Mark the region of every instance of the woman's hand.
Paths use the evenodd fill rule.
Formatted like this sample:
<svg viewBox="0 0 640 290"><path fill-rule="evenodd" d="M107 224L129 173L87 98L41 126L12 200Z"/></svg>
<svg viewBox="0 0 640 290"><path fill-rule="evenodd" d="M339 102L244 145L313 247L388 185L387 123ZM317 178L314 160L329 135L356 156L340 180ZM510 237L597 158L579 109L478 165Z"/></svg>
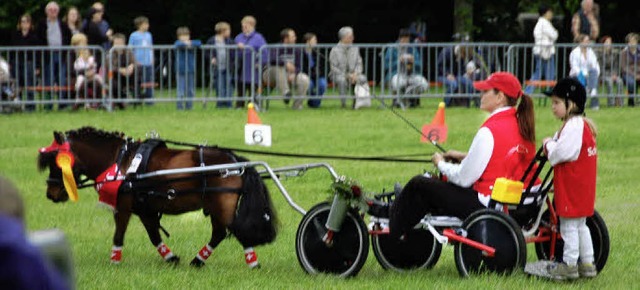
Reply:
<svg viewBox="0 0 640 290"><path fill-rule="evenodd" d="M444 159L443 155L441 153L437 152L432 155L432 159L431 159L433 164L437 166L439 162L443 161Z"/></svg>

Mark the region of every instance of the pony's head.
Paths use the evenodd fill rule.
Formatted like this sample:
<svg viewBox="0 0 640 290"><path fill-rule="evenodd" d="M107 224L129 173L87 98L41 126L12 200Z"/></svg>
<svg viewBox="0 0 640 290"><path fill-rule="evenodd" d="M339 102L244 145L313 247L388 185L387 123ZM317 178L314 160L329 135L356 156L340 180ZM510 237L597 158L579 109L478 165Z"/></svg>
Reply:
<svg viewBox="0 0 640 290"><path fill-rule="evenodd" d="M63 202L69 199L77 200L77 186L83 187L83 183L91 179L95 180L97 176L113 164L119 148L126 142L121 132L107 132L90 127L83 127L78 129L65 132L65 133L54 131L54 139L50 146L39 149L38 167L41 172L49 168L49 176L47 180L47 197L55 202ZM80 182L81 175L87 177ZM77 180L80 184L76 185Z"/></svg>
<svg viewBox="0 0 640 290"><path fill-rule="evenodd" d="M69 196L64 185L62 168L57 162L59 154L63 154L74 157L71 151L69 142L64 134L57 131L53 133L54 139L50 146L39 149L38 164L38 168L41 172L48 168L49 170L49 175L47 179L47 187L46 194L47 198L55 202L64 202L68 200ZM75 178L79 178L79 173L73 168L74 164L69 164Z"/></svg>

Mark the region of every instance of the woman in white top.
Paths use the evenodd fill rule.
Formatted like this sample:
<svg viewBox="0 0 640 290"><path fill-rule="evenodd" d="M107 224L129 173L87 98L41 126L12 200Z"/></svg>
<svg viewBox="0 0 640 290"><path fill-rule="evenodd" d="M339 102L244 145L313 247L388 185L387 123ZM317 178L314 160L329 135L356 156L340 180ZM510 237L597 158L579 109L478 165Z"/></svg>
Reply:
<svg viewBox="0 0 640 290"><path fill-rule="evenodd" d="M600 66L596 55L592 48L590 47L591 41L588 35L581 34L576 37L576 42L580 44L571 51L569 58L570 62L570 71L569 75L578 79L585 87L589 97L591 98L590 107L595 110L599 109L599 101L596 96L598 79L600 74Z"/></svg>
<svg viewBox="0 0 640 290"><path fill-rule="evenodd" d="M534 28L533 33L535 44L532 51L534 59L535 68L531 76L531 80L541 80L544 75L544 80L555 80L556 69L555 60L555 54L556 50L554 45L558 37L558 32L551 22L553 15L553 11L550 6L542 5L539 9L539 14L540 16ZM525 89L525 93L529 94L533 93L534 86L527 86Z"/></svg>
<svg viewBox="0 0 640 290"><path fill-rule="evenodd" d="M491 114L480 128L474 138L467 153L449 151L445 154L435 153L432 157L433 164L448 178L446 182L430 176L419 175L412 178L395 199L390 208L390 228L392 236L399 236L411 230L426 214L452 216L464 219L472 213L489 205L492 187L498 177L519 178L523 176L526 169L535 154L535 129L533 105L531 98L523 93L521 83L513 74L506 72L496 72L486 80L473 83L474 88L481 91L480 109Z"/></svg>

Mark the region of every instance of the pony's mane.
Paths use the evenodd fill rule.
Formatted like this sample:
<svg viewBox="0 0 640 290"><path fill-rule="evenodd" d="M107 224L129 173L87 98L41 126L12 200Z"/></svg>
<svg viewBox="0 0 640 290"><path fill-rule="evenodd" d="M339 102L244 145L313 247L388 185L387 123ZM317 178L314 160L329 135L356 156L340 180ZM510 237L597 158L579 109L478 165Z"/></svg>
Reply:
<svg viewBox="0 0 640 290"><path fill-rule="evenodd" d="M86 126L75 130L70 130L65 133L68 138L94 141L100 141L121 140L124 138L125 134L117 131L109 132L102 130L100 130L90 126Z"/></svg>

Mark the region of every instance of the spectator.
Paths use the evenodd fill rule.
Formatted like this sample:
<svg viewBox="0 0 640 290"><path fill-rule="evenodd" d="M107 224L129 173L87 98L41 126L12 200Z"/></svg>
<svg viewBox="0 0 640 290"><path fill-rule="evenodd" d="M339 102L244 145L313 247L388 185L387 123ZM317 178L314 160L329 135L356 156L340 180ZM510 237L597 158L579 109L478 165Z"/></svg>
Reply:
<svg viewBox="0 0 640 290"><path fill-rule="evenodd" d="M438 81L444 84L446 94L470 94L474 93L473 81L482 78L482 71L479 67L486 69L484 62L480 56L475 52L473 47L463 44L447 47L440 52L437 58ZM459 105L468 107L470 104L468 97L445 97L444 101L447 106L454 106Z"/></svg>
<svg viewBox="0 0 640 290"><path fill-rule="evenodd" d="M174 45L176 49L175 60L175 66L177 89L177 96L178 100L177 105L177 110L192 110L192 100L195 94L195 70L196 68L195 49L201 45L201 41L196 39L191 41L190 36L190 30L186 27L179 27L176 33L178 38L175 42ZM180 101L186 97L186 102Z"/></svg>
<svg viewBox="0 0 640 290"><path fill-rule="evenodd" d="M149 100L153 98L154 87L155 83L154 78L154 64L153 41L152 35L149 31L149 19L144 16L139 16L134 19L135 31L130 34L128 45L132 47L137 67L136 72L137 74L136 95L143 99Z"/></svg>
<svg viewBox="0 0 640 290"><path fill-rule="evenodd" d="M235 43L230 39L231 32L231 28L228 22L218 22L215 26L215 35L208 39L206 43L208 45L213 45L215 48L209 50L210 68L211 81L215 83L216 91L218 99L216 106L218 108L230 108L232 105L230 101L233 93L231 75L233 62L231 58L229 47Z"/></svg>
<svg viewBox="0 0 640 290"><path fill-rule="evenodd" d="M54 1L50 1L45 7L46 19L40 22L36 30L39 39L42 45L52 47L66 46L70 44L71 40L71 32L66 24L65 26L58 17L60 10L59 5ZM41 59L44 61L43 81L45 86L51 86L55 85L67 87L67 55L66 51L57 49L52 50L46 50ZM67 107L64 103L68 98L67 90L59 90L59 99L62 103L58 105L59 110ZM43 98L50 100L52 95L48 92ZM52 106L50 103L44 106L46 110L51 110Z"/></svg>
<svg viewBox="0 0 640 290"><path fill-rule="evenodd" d="M326 72L325 69L326 56L321 53L316 46L317 44L317 36L313 33L307 33L303 36L306 45L305 48L303 62L303 70L309 77L309 95L312 97L307 101L307 105L311 108L319 108L321 103L321 98L325 93L327 86Z"/></svg>
<svg viewBox="0 0 640 290"><path fill-rule="evenodd" d="M132 77L135 71L136 66L134 57L131 49L126 46L126 35L117 32L113 37L113 45L110 56L110 67L112 79L111 82L111 91L114 99L126 99L129 91L133 88L134 82ZM125 108L125 102L116 102L115 104L118 108L123 109Z"/></svg>
<svg viewBox="0 0 640 290"><path fill-rule="evenodd" d="M24 205L22 199L14 185L7 179L0 177L0 257L0 283L3 289L71 289L60 273L44 258L39 249L32 245L28 240L25 234L24 217Z"/></svg>
<svg viewBox="0 0 640 290"><path fill-rule="evenodd" d="M618 48L613 47L612 42L612 38L609 36L603 36L601 39L602 46L600 62L601 72L601 78L606 87L606 93L609 95L608 100L608 106L612 107L615 106L623 106L623 100L621 96L623 93L623 89L624 85L622 77L620 75L620 52Z"/></svg>
<svg viewBox="0 0 640 290"><path fill-rule="evenodd" d="M76 50L76 59L74 63L74 68L76 75L75 88L77 99L87 99L102 100L102 90L104 83L102 76L97 73L97 63L94 57L86 47L88 43L88 37L81 33L72 36L71 45L78 47ZM94 102L89 103L85 103L85 108L97 108L100 103ZM75 109L79 108L77 104L74 108Z"/></svg>
<svg viewBox="0 0 640 290"><path fill-rule="evenodd" d="M401 29L399 35L398 40L395 44L388 46L384 58L383 66L385 71L385 80L389 83L393 94L407 95L420 95L428 89L429 84L424 76L422 76L423 67L422 60L422 53L419 47L410 45L411 32L407 29ZM419 105L419 98L409 98L408 103L409 107L415 107Z"/></svg>
<svg viewBox="0 0 640 290"><path fill-rule="evenodd" d="M640 48L638 45L638 41L640 37L637 33L630 33L624 38L628 45L621 52L621 56L620 60L621 66L622 76L627 88L629 94L628 103L629 106L635 106L635 99L637 96L637 90L640 85Z"/></svg>
<svg viewBox="0 0 640 290"><path fill-rule="evenodd" d="M102 35L107 36L107 40L101 43L95 43L95 45L102 46L106 51L111 47L110 40L114 32L110 28L109 24L104 18L104 13L105 9L103 4L100 2L94 2L89 10L89 11L93 10L98 15L95 15L96 19L93 19L93 21L96 25L98 29L99 34ZM84 28L93 17L88 17L88 19L83 20L83 26ZM92 45L94 44L90 42Z"/></svg>
<svg viewBox="0 0 640 290"><path fill-rule="evenodd" d="M10 101L15 100L16 96L13 89L13 85L10 73L9 64L0 54L0 101ZM0 106L0 113L9 113L13 112L13 106Z"/></svg>
<svg viewBox="0 0 640 290"><path fill-rule="evenodd" d="M535 68L531 78L532 81L541 80L543 76L545 80L555 80L555 72L556 68L555 63L555 43L558 37L558 32L551 22L553 15L553 11L550 6L541 5L539 9L539 14L540 16L537 23L534 28L533 33L535 45L532 52L533 53ZM525 88L525 93L529 94L533 93L534 87L530 85Z"/></svg>
<svg viewBox="0 0 640 290"><path fill-rule="evenodd" d="M595 4L593 0L582 0L581 4L581 8L573 15L572 21L572 25L571 29L574 39L578 37L580 34L584 34L588 35L592 39L596 39L599 35L600 31L599 10L599 6Z"/></svg>
<svg viewBox="0 0 640 290"><path fill-rule="evenodd" d="M88 11L84 24L82 28L82 32L87 36L88 40L88 45L105 47L103 43L108 42L111 36L111 29L106 33L103 32L100 26L102 19L103 11L91 7Z"/></svg>
<svg viewBox="0 0 640 290"><path fill-rule="evenodd" d="M74 6L70 6L67 11L67 13L63 19L62 21L67 25L72 34L73 35L74 35L81 32L82 27L82 23L80 14L78 9Z"/></svg>
<svg viewBox="0 0 640 290"><path fill-rule="evenodd" d="M36 51L16 51L10 60L10 66L12 70L12 75L19 90L34 85L36 80L36 69L35 60L37 57ZM36 34L33 30L33 25L31 16L28 14L23 14L20 18L16 31L12 34L11 43L12 46L19 46L23 47L40 45ZM34 101L34 94L32 90L26 90L27 101ZM35 111L35 104L27 104L24 109L28 112Z"/></svg>
<svg viewBox="0 0 640 290"><path fill-rule="evenodd" d="M240 49L237 53L237 61L240 65L238 84L238 97L242 97L246 95L247 90L252 91L249 93L254 95L253 88L258 87L259 78L257 68L260 66L257 54L260 53L260 48L267 44L261 33L255 31L255 29L257 22L255 18L249 15L242 18L241 22L242 32L236 36L234 40ZM244 107L244 100L238 100L236 103L236 108L240 108ZM266 60L266 49L261 56L262 61Z"/></svg>
<svg viewBox="0 0 640 290"><path fill-rule="evenodd" d="M290 28L284 28L280 34L282 46L270 49L267 61L268 65L263 74L263 81L270 86L274 85L285 97L284 101L287 105L292 97L292 88L296 93L292 107L294 109L302 109L303 100L302 97L306 96L309 85L309 76L302 71L302 65L303 50L298 47L294 47L297 38L294 30Z"/></svg>
<svg viewBox="0 0 640 290"><path fill-rule="evenodd" d="M338 88L341 99L341 104L342 108L346 108L346 97L348 87L358 84L366 84L367 82L366 76L363 73L363 62L358 47L353 46L354 38L354 33L351 27L346 26L341 28L338 33L339 41L336 46L331 49L329 58L331 67L330 72L330 77Z"/></svg>
<svg viewBox="0 0 640 290"><path fill-rule="evenodd" d="M591 45L591 41L588 35L582 34L576 38L576 42L579 43L577 47L572 50L569 56L570 64L570 70L569 75L578 79L586 88L590 99L590 108L594 110L599 110L599 101L597 97L597 85L600 72L600 68L596 54L590 46Z"/></svg>

